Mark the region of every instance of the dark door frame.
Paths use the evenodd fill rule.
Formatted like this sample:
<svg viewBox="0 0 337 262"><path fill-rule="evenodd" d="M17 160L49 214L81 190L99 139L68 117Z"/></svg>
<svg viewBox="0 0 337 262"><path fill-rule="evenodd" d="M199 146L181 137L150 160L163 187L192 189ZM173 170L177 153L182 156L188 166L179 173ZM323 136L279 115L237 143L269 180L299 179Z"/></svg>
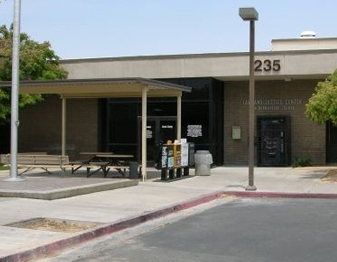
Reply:
<svg viewBox="0 0 337 262"><path fill-rule="evenodd" d="M155 132L158 132L160 129L160 122L163 121L177 121L177 117L175 116L147 116L147 121L155 121ZM140 129L141 127L141 116L138 116L137 119L137 161L140 161L141 139ZM159 141L159 137L157 133L154 134L155 138L155 143L158 143Z"/></svg>
<svg viewBox="0 0 337 262"><path fill-rule="evenodd" d="M333 155L332 152L335 152L336 145L337 143L335 143L333 144L331 140L332 140L332 136L335 138L333 139L337 141L337 127L333 126L331 122L328 121L326 124L326 163L329 164L334 164L337 162L337 158L336 155ZM334 147L335 145L335 149Z"/></svg>
<svg viewBox="0 0 337 262"><path fill-rule="evenodd" d="M269 165L272 166L290 166L291 164L291 119L289 115L259 115L261 116L257 116L256 122L257 132L257 162L258 166L270 166L268 165L264 165L262 164L261 153L261 144L262 140L261 136L260 123L263 119L267 119L271 120L284 119L285 123L284 124L284 144L283 142L284 150L284 163L280 163L279 165Z"/></svg>

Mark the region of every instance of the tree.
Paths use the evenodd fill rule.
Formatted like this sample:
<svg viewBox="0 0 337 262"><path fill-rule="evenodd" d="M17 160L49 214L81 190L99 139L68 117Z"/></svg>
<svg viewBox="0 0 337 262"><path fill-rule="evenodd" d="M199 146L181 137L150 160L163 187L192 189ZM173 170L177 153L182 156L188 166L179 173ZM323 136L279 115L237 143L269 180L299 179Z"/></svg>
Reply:
<svg viewBox="0 0 337 262"><path fill-rule="evenodd" d="M19 76L20 80L49 80L64 79L67 77L67 73L59 64L59 58L51 48L51 46L49 42L40 43L31 39L26 33L21 33L20 38L20 71ZM9 29L4 25L0 27L0 81L11 81L12 63L13 25ZM8 118L10 114L10 90L3 88L0 91L0 122L8 121ZM19 105L21 109L27 105L34 104L44 99L41 95L30 95L27 94L19 96Z"/></svg>
<svg viewBox="0 0 337 262"><path fill-rule="evenodd" d="M331 121L333 125L337 126L337 70L332 74L324 81L318 83L312 96L306 105L306 114L308 118L312 120L317 122L322 125L326 123L327 121Z"/></svg>

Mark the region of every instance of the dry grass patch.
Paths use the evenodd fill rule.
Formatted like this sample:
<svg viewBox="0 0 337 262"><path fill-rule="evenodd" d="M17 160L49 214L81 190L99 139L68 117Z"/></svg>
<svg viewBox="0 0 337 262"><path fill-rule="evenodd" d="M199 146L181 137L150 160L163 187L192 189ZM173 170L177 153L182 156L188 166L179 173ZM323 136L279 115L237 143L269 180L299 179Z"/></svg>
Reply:
<svg viewBox="0 0 337 262"><path fill-rule="evenodd" d="M330 169L325 176L321 178L321 181L326 182L337 182L337 169Z"/></svg>
<svg viewBox="0 0 337 262"><path fill-rule="evenodd" d="M93 227L95 227L101 224L102 223L87 222L83 221L65 220L61 219L45 218L34 218L36 219L25 220L27 221L22 221L6 225L7 226L13 227L30 229L37 230L57 232L72 233L73 233L89 229Z"/></svg>

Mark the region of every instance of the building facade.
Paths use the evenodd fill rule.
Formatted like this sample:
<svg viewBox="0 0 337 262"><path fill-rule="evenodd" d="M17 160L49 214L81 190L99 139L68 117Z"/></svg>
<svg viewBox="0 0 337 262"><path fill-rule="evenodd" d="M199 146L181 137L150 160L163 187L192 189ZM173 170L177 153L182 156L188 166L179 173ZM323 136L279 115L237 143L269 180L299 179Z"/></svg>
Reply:
<svg viewBox="0 0 337 262"><path fill-rule="evenodd" d="M69 73L69 79L90 79L136 77L155 79L192 87L192 92L182 95L182 136L195 143L197 149L206 149L210 150L217 165L248 165L248 67L249 53L226 53L219 54L182 55L79 59L62 60L62 65ZM323 164L337 162L337 131L328 122L326 126L321 126L305 118L305 105L311 96L318 81L322 81L337 68L337 38L315 39L289 39L273 40L272 51L256 53L255 60L256 90L255 108L256 112L256 164L260 166L289 166L295 157L309 157L313 164ZM139 137L141 108L139 99L133 98L115 99L82 99L70 101L68 112L68 154L76 159L80 151L104 150L116 152L131 153L139 158L140 141ZM61 100L56 97L49 97L41 104L22 110L19 143L21 151L43 151L58 152L60 143L60 121ZM148 158L155 161L156 147L159 143L175 137L176 106L174 100L161 98L148 100L148 123L147 128ZM35 120L31 121L33 115Z"/></svg>

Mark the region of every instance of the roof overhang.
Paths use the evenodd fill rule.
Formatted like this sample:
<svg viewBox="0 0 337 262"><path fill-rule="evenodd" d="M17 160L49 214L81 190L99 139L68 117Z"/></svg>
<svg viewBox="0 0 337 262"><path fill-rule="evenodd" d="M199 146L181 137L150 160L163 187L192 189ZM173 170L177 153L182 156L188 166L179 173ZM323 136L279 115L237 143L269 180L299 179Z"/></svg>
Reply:
<svg viewBox="0 0 337 262"><path fill-rule="evenodd" d="M38 81L21 81L19 90L20 94L59 94L65 98L100 98L123 97L141 97L145 87L147 90L147 96L152 97L176 97L181 96L182 92L191 92L191 87L189 87L173 84L160 81L141 78L115 78L111 79L74 79L60 80ZM10 87L11 82L0 82L0 87Z"/></svg>

